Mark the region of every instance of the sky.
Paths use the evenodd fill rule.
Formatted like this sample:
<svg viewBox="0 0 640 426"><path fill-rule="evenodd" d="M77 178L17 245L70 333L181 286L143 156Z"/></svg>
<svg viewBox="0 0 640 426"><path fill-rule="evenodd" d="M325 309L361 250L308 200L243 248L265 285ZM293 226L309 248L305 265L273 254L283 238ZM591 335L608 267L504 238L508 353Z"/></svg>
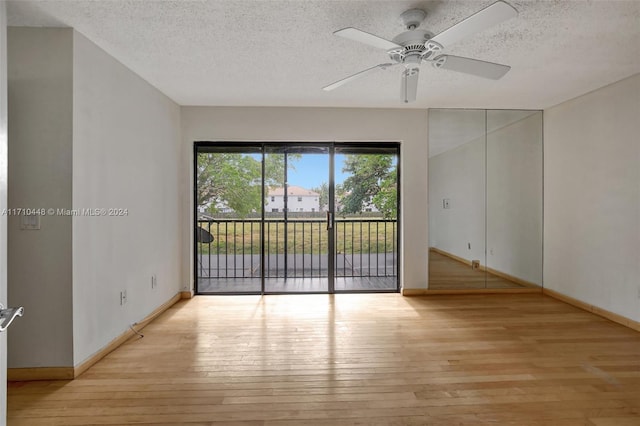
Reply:
<svg viewBox="0 0 640 426"><path fill-rule="evenodd" d="M296 160L293 164L294 170L290 168L288 174L288 184L293 185L300 186L306 189L317 188L324 182L328 183L329 165L329 156L318 154L302 154L300 159ZM348 175L342 171L345 156L336 154L335 157L335 184L342 184Z"/></svg>
<svg viewBox="0 0 640 426"><path fill-rule="evenodd" d="M306 153L300 155L300 158L293 161L289 164L288 177L288 185L293 185L302 187L306 189L318 188L323 183L329 183L329 158L328 154L312 154ZM335 154L334 158L335 176L335 184L342 184L349 175L342 171L346 155L340 154ZM261 161L261 154L251 154L257 161Z"/></svg>
<svg viewBox="0 0 640 426"><path fill-rule="evenodd" d="M323 183L329 183L329 154L301 153L297 159L290 159L288 174L288 185L293 185L302 187L306 189L318 188ZM335 184L343 184L346 178L349 177L349 173L343 172L344 163L346 158L346 154L339 154L334 154ZM262 154L248 154L258 161L262 161Z"/></svg>

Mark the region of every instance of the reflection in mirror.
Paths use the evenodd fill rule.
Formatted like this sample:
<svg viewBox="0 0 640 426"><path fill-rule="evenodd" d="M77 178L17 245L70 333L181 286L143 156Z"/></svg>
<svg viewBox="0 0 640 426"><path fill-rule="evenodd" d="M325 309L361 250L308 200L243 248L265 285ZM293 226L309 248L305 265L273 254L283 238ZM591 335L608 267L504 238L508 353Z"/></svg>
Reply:
<svg viewBox="0 0 640 426"><path fill-rule="evenodd" d="M429 289L439 290L469 288L486 288L485 273L481 266L486 265L485 256L485 155L486 151L485 128L485 112L481 110L433 110L429 110L429 162L428 167L429 189Z"/></svg>
<svg viewBox="0 0 640 426"><path fill-rule="evenodd" d="M496 277L487 281L487 287L500 287L503 281L526 287L538 287L542 285L542 170L542 111L488 110L487 115L487 185L486 189L487 203L487 265L488 277Z"/></svg>
<svg viewBox="0 0 640 426"><path fill-rule="evenodd" d="M461 110L438 109L429 111L429 239L430 245L429 290L498 288L511 289L538 288L542 283L542 112L509 110Z"/></svg>

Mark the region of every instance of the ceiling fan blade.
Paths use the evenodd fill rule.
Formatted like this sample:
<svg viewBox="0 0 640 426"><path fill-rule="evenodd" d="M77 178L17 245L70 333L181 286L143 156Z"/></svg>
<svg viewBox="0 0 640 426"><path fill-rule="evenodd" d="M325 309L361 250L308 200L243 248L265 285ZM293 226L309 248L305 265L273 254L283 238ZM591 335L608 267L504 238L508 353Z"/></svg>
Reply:
<svg viewBox="0 0 640 426"><path fill-rule="evenodd" d="M436 42L445 47L446 47L464 38L496 25L502 22L517 16L518 12L514 7L502 1L498 1L472 15L467 18L435 36L430 40Z"/></svg>
<svg viewBox="0 0 640 426"><path fill-rule="evenodd" d="M347 77L343 79L337 81L327 86L323 87L323 91L330 91L335 89L351 81L359 78L365 75L378 69L384 69L397 64L388 63L380 64L364 70Z"/></svg>
<svg viewBox="0 0 640 426"><path fill-rule="evenodd" d="M401 89L401 100L405 103L414 102L417 97L417 93L419 72L419 68L415 68L411 69L407 69L403 72L402 76Z"/></svg>
<svg viewBox="0 0 640 426"><path fill-rule="evenodd" d="M490 79L498 80L506 74L511 68L510 66L489 62L468 58L449 55L441 55L433 59L433 67L470 74Z"/></svg>
<svg viewBox="0 0 640 426"><path fill-rule="evenodd" d="M400 48L401 46L395 43L380 37L352 27L348 27L334 32L333 34L345 38L372 46L378 48L386 50Z"/></svg>

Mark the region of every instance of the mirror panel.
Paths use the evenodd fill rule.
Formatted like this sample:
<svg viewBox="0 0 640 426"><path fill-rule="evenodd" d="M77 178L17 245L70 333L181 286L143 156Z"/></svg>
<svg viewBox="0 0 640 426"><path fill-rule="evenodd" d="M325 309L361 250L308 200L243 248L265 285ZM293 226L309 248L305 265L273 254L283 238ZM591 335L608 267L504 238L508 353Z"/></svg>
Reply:
<svg viewBox="0 0 640 426"><path fill-rule="evenodd" d="M485 215L486 119L484 110L468 110L432 109L429 113L429 243L430 249L429 288L438 290L457 289L477 289L486 287L485 273L483 268L486 264L485 253ZM476 267L472 267L475 261Z"/></svg>
<svg viewBox="0 0 640 426"><path fill-rule="evenodd" d="M537 287L542 286L542 169L542 112L521 110L488 110L487 115L487 215L487 284L488 288Z"/></svg>
<svg viewBox="0 0 640 426"><path fill-rule="evenodd" d="M466 289L535 289L542 286L542 207L543 163L542 112L525 110L490 110L430 109L429 117L429 290Z"/></svg>

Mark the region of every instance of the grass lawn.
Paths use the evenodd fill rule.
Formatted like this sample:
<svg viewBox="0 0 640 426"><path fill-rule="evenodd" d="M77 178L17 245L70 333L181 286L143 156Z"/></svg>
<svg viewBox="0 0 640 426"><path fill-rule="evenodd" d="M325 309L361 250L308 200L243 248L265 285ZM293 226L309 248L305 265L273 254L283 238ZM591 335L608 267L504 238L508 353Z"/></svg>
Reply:
<svg viewBox="0 0 640 426"><path fill-rule="evenodd" d="M285 238L287 242L287 253L308 254L326 254L328 234L325 220L317 221L297 219L288 223L286 227L283 222L265 221L265 248L269 254L285 254ZM382 222L383 218L364 221L344 222L338 219L335 223L336 249L338 253L374 253L395 252L397 236L397 222ZM235 222L221 221L209 223L201 223L201 227L213 235L214 241L209 244L198 244L198 252L204 254L260 254L261 230L260 221L255 221L239 221Z"/></svg>

